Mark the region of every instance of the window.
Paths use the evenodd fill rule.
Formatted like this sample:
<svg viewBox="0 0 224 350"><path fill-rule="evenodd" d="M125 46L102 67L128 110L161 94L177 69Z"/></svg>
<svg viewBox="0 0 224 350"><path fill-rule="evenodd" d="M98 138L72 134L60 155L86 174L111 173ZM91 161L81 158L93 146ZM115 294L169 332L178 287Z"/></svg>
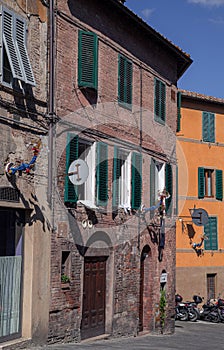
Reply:
<svg viewBox="0 0 224 350"><path fill-rule="evenodd" d="M165 84L161 81L155 78L154 95L154 112L155 120L163 124L165 123L166 107L166 88Z"/></svg>
<svg viewBox="0 0 224 350"><path fill-rule="evenodd" d="M131 202L130 198L131 192L131 152L124 149L119 148L115 146L114 150L113 171L113 207L117 207L122 206L126 208L130 208Z"/></svg>
<svg viewBox="0 0 224 350"><path fill-rule="evenodd" d="M202 137L204 142L210 142L214 143L215 141L215 117L214 113L204 112L203 111L202 118Z"/></svg>
<svg viewBox="0 0 224 350"><path fill-rule="evenodd" d="M207 274L207 299L215 299L216 297L216 274Z"/></svg>
<svg viewBox="0 0 224 350"><path fill-rule="evenodd" d="M83 31L81 30L79 31L78 52L78 83L79 87L83 87L90 88L97 90L98 84L98 39L95 33Z"/></svg>
<svg viewBox="0 0 224 350"><path fill-rule="evenodd" d="M216 250L218 249L217 230L217 217L209 217L209 221L204 227L204 232L206 236L208 239L204 241L204 249L207 250Z"/></svg>
<svg viewBox="0 0 224 350"><path fill-rule="evenodd" d="M90 205L107 205L108 180L108 176L107 174L108 170L107 161L108 163L107 149L107 145L101 142L97 143L93 143L83 139L81 139L76 135L68 134L68 141L66 149L66 174L68 174L68 170L70 165L73 161L77 159L81 159L85 161L88 165L89 173L87 180L83 184L79 185L73 185L68 176L66 176L65 181L65 186L64 201L68 203L76 203L77 201L81 201L85 204Z"/></svg>
<svg viewBox="0 0 224 350"><path fill-rule="evenodd" d="M173 182L172 167L170 164L161 162L156 160L152 158L151 160L150 171L150 206L153 206L157 204L159 200L159 193L163 191L164 187L165 187L168 192L170 196L166 200L166 210L167 214L171 214L172 206ZM152 215L153 217L153 212Z"/></svg>
<svg viewBox="0 0 224 350"><path fill-rule="evenodd" d="M126 209L138 209L141 204L142 180L142 155L136 152L131 152L127 150L121 148L115 147L114 150L113 173L113 208L122 207Z"/></svg>
<svg viewBox="0 0 224 350"><path fill-rule="evenodd" d="M29 59L27 50L26 45L26 37L27 31L26 22L22 18L11 11L2 6L1 9L2 15L0 21L0 26L2 34L0 38L2 51L2 66L0 67L1 71L1 81L7 84L13 85L15 79L31 85L35 87L35 81L31 66Z"/></svg>
<svg viewBox="0 0 224 350"><path fill-rule="evenodd" d="M125 57L119 54L118 80L118 102L123 106L129 109L133 108L132 107L132 62L130 61Z"/></svg>
<svg viewBox="0 0 224 350"><path fill-rule="evenodd" d="M214 197L215 196L217 200L222 200L223 198L223 174L222 170L204 169L206 168L200 167L198 169L198 198L210 197Z"/></svg>

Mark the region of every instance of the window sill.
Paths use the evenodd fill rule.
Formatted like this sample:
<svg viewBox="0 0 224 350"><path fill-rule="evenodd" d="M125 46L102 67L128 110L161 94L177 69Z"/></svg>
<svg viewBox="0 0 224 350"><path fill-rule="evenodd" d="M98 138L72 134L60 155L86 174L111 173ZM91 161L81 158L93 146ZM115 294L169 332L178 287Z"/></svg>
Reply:
<svg viewBox="0 0 224 350"><path fill-rule="evenodd" d="M119 106L131 111L132 111L132 105L124 102L122 101L118 101Z"/></svg>
<svg viewBox="0 0 224 350"><path fill-rule="evenodd" d="M160 118L155 115L154 118L155 121L162 125L165 125L165 120L164 120Z"/></svg>

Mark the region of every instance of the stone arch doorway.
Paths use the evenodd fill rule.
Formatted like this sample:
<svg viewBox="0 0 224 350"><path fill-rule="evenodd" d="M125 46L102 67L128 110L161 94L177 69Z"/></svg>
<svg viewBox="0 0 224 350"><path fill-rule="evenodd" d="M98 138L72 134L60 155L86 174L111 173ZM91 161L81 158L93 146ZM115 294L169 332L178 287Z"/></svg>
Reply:
<svg viewBox="0 0 224 350"><path fill-rule="evenodd" d="M146 265L150 264L149 263L149 256L151 252L149 245L145 245L142 251L140 259L140 280L139 299L139 332L142 332L144 328L144 313L145 304L146 304L144 299L145 299L146 279Z"/></svg>

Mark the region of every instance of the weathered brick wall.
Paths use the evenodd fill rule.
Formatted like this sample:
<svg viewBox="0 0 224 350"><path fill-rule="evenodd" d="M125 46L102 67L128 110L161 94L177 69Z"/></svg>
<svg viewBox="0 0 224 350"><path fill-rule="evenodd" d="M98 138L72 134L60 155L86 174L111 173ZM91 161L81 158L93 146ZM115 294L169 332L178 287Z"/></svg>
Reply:
<svg viewBox="0 0 224 350"><path fill-rule="evenodd" d="M110 290L108 281L106 302L111 302L111 311L106 310L106 329L114 336L138 334L139 308L140 264L141 251L145 245L149 246L150 252L145 264L144 321L144 330L159 332L161 327L156 319L160 295L160 276L163 270L168 272L168 280L166 286L168 303L167 310L168 319L165 331L172 332L174 326L170 316L173 312L174 279L175 275L175 227L166 227L166 241L162 262L158 261L158 244L154 242L144 223L139 221L134 212L127 216L112 218L112 172L113 146L112 137L122 140L127 144L131 142L137 149L141 142L144 148L143 155L143 203L149 207L150 171L150 158L159 154L164 162L166 157L175 163L175 144L174 139L176 127L176 86L176 62L165 49L151 38L143 35L138 26L131 26L125 15L111 9L110 3L94 0L90 2L84 1L58 1L57 32L57 82L57 95L56 99L57 113L67 124L58 123L56 140L58 174L55 208L55 225L56 231L52 236L51 302L49 342L75 339L80 340L80 324L82 315L83 259L75 244L78 240L84 245L95 231L100 230L109 236L111 243L109 261L113 263L107 278L114 283ZM82 229L81 220L86 217L85 208L72 209L73 220L63 203L66 133L79 130L78 126L82 126L84 131L88 128L96 133L84 135L93 141L105 141L103 134L111 135L106 141L109 145L108 196L107 212L99 214L98 223L93 229ZM97 94L79 89L77 81L78 29L91 30L97 34L99 39L98 84ZM133 63L133 107L131 112L117 105L118 87L118 52L126 55ZM154 80L155 76L166 82L166 127L154 122ZM69 291L63 292L60 284L61 252L65 245L70 252L73 262L71 266L72 284ZM70 304L66 298L66 295L74 301ZM141 140L140 128L144 139ZM142 109L138 108L142 103Z"/></svg>

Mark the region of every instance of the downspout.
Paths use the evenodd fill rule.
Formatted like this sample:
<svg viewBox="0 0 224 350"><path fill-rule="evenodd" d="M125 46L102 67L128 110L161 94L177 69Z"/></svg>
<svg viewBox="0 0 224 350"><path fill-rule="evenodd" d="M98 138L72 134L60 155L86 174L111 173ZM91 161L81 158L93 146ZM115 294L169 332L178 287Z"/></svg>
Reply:
<svg viewBox="0 0 224 350"><path fill-rule="evenodd" d="M54 170L53 167L53 150L54 128L54 119L55 115L54 106L54 77L55 79L54 72L55 68L54 55L55 46L54 35L54 0L50 0L49 3L49 109L48 113L49 121L49 126L48 149L48 187L47 198L51 211L53 208L53 200L52 196L53 190L52 191L53 183Z"/></svg>
<svg viewBox="0 0 224 350"><path fill-rule="evenodd" d="M142 73L142 66L140 66L140 112L139 129L139 141L141 160L142 158L142 143L143 139L142 130L142 107L143 101L142 92L143 88ZM141 235L141 215L139 215L138 218L138 249L141 255L140 239ZM142 182L142 188L143 186L143 180L141 180ZM143 173L143 168L142 171ZM141 196L142 198L142 193ZM142 163L143 165L143 162ZM142 177L142 174L141 175Z"/></svg>

